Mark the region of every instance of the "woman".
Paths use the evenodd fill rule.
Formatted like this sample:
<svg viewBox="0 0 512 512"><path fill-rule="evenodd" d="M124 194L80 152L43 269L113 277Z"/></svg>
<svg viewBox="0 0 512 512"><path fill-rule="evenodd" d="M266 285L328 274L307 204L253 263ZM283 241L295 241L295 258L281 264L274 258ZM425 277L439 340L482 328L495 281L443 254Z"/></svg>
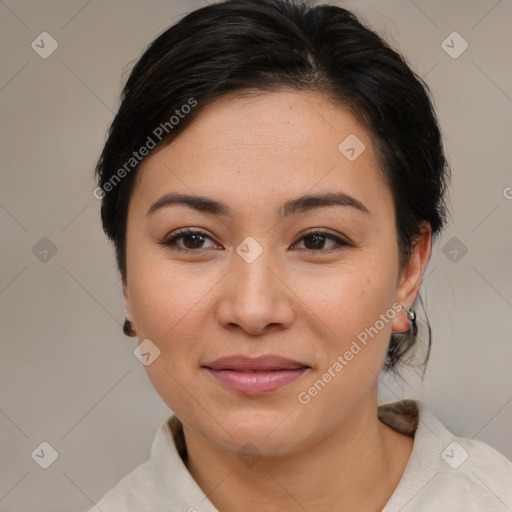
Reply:
<svg viewBox="0 0 512 512"><path fill-rule="evenodd" d="M118 483L91 511L316 511L511 511L512 464L486 443L455 437L418 401L404 401L377 407L377 377L381 369L392 371L412 355L418 332L415 307L433 241L445 225L449 171L428 89L393 49L344 9L327 5L312 7L294 0L229 0L194 11L154 40L132 70L97 168L104 231L114 241L126 305L125 334L139 338L138 354L156 391L174 414L160 426L152 446L151 458Z"/></svg>

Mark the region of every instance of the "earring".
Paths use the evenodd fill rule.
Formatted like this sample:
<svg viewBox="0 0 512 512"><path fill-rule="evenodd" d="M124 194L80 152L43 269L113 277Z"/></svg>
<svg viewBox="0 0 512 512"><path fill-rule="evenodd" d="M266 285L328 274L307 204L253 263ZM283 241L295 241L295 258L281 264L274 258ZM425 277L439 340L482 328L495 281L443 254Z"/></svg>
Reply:
<svg viewBox="0 0 512 512"><path fill-rule="evenodd" d="M404 306L405 310L405 314L407 315L407 319L409 320L409 328L408 333L412 333L415 337L418 330L418 328L416 324L416 312L413 308L408 308Z"/></svg>
<svg viewBox="0 0 512 512"><path fill-rule="evenodd" d="M132 327L132 323L129 319L127 315L126 317L123 326L123 332L126 336L130 337L134 337L136 336L136 332L135 331Z"/></svg>
<svg viewBox="0 0 512 512"><path fill-rule="evenodd" d="M415 335L417 331L416 320L416 315L415 311L411 308L408 308L404 306L402 306L406 311L406 315L409 321L409 328L408 333L412 331L414 335Z"/></svg>
<svg viewBox="0 0 512 512"><path fill-rule="evenodd" d="M415 311L411 308L405 308L407 312L407 316L409 320L413 323L417 322L416 321L416 315Z"/></svg>

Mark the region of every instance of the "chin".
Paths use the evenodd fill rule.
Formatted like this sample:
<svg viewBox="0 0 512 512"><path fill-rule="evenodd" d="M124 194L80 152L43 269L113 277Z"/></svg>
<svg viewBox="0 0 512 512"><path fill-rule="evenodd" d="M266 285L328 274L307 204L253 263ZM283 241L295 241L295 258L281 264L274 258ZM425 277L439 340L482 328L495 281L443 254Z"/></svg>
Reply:
<svg viewBox="0 0 512 512"><path fill-rule="evenodd" d="M212 441L226 449L237 453L241 450L244 452L253 450L261 456L279 456L299 450L310 436L306 433L310 430L310 425L303 421L301 409L283 406L271 408L254 408L249 405L226 411L220 416L223 418L222 425L225 429L220 428L205 433Z"/></svg>

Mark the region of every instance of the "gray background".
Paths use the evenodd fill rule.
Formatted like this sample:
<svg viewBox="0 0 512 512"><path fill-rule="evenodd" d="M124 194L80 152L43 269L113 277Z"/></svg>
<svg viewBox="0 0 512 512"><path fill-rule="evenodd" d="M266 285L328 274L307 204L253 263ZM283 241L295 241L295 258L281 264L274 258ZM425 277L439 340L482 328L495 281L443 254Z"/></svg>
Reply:
<svg viewBox="0 0 512 512"><path fill-rule="evenodd" d="M137 342L122 335L123 301L112 249L100 228L99 201L93 197L93 168L118 103L121 79L147 44L179 16L207 2L199 1L102 1L8 1L0 2L0 68L1 162L0 217L1 239L0 296L1 351L0 366L0 511L83 511L147 457L156 428L170 413L149 383L142 365L132 354ZM434 247L422 290L434 335L432 356L423 385L415 371L407 372L408 385L384 376L381 383L381 403L406 397L421 398L455 434L484 440L512 459L512 388L511 375L512 285L512 180L511 169L512 80L510 68L512 1L381 0L338 3L356 11L406 55L413 68L428 81L435 96L453 172L450 225ZM36 464L30 454L45 440L60 454L46 471ZM470 44L467 50L455 60L440 45L455 30ZM45 30L60 46L45 60L30 45ZM460 50L460 40L450 44Z"/></svg>

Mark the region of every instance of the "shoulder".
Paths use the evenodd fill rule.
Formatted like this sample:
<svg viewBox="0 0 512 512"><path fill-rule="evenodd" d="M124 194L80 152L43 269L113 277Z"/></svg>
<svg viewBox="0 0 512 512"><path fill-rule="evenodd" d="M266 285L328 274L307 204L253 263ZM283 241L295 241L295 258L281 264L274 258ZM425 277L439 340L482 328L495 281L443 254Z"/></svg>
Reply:
<svg viewBox="0 0 512 512"><path fill-rule="evenodd" d="M438 471L434 476L429 491L435 495L440 504L444 503L459 507L466 512L481 511L504 512L512 510L512 463L500 453L492 447L483 442L467 438L455 436L450 433L443 442Z"/></svg>
<svg viewBox="0 0 512 512"><path fill-rule="evenodd" d="M141 499L152 494L153 481L151 477L152 470L151 467L151 462L147 460L135 468L132 472L125 476L111 489L91 508L86 512L96 512L100 510L103 512L116 512L120 510L135 510L133 507L141 505Z"/></svg>
<svg viewBox="0 0 512 512"><path fill-rule="evenodd" d="M418 412L415 420L409 402L407 425L412 425L417 419L417 426L414 433L414 445L412 454L400 482L383 512L395 512L395 510L422 512L440 509L469 512L485 511L494 512L510 512L512 508L512 462L492 447L484 442L455 435L431 412L420 403L416 402ZM393 404L395 412L401 410Z"/></svg>
<svg viewBox="0 0 512 512"><path fill-rule="evenodd" d="M483 442L467 438L451 435L444 444L449 443L440 454L443 461L438 481L434 487L439 490L452 493L457 490L460 500L471 501L476 510L511 510L512 504L512 463L494 448Z"/></svg>
<svg viewBox="0 0 512 512"><path fill-rule="evenodd" d="M199 510L203 512L217 512L188 471L185 463L186 451L181 423L174 414L160 424L152 443L150 458L138 466L130 473L123 478L92 507L86 512L109 512L153 510L160 512Z"/></svg>
<svg viewBox="0 0 512 512"><path fill-rule="evenodd" d="M171 510L168 506L174 504L169 502L168 497L163 496L165 492L162 480L168 479L170 471L177 477L178 461L179 457L174 448L169 422L171 418L167 418L158 428L151 447L151 456L126 475L91 508L86 512L118 512L122 510Z"/></svg>

